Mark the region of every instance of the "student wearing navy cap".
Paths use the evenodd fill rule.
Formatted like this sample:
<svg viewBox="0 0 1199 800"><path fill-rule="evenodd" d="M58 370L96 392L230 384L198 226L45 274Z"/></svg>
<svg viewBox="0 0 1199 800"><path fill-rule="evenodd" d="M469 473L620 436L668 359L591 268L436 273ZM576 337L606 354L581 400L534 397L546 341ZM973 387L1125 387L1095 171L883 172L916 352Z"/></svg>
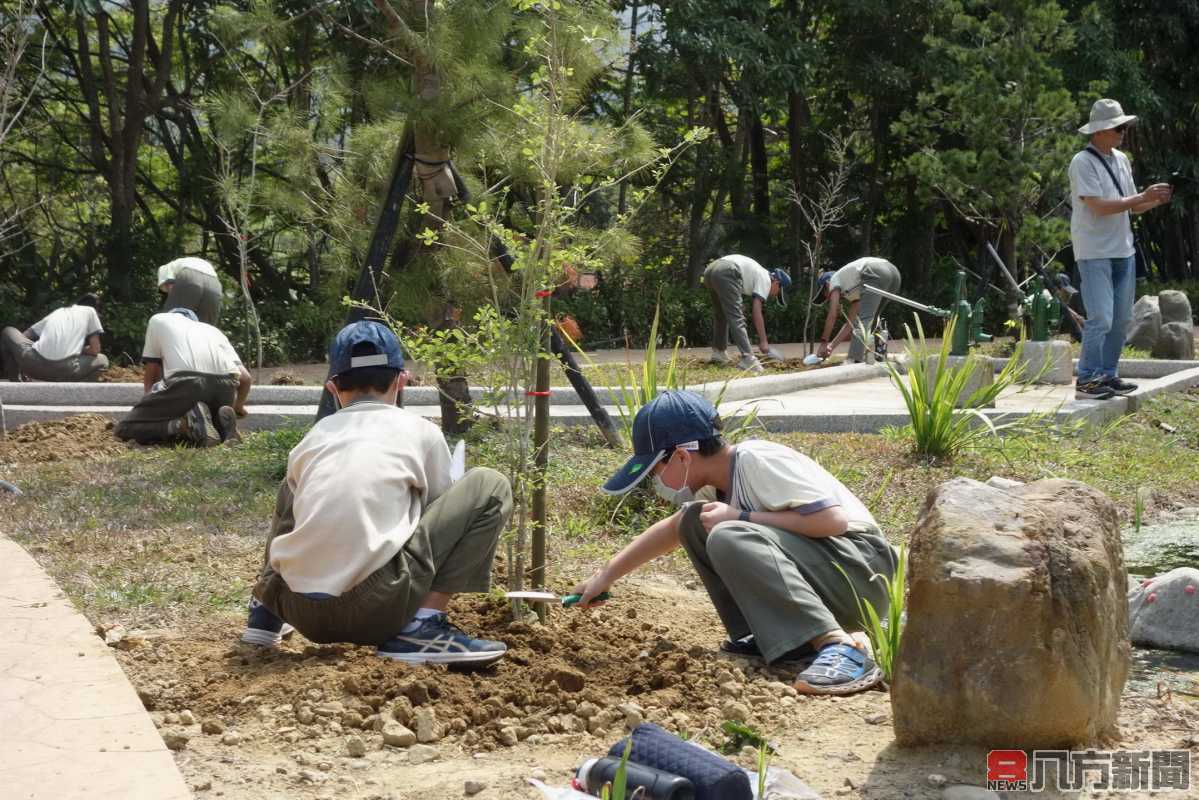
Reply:
<svg viewBox="0 0 1199 800"><path fill-rule="evenodd" d="M840 343L852 337L847 361L860 362L864 360L868 341L876 319L887 301L881 295L863 291L863 287L869 285L894 294L900 290L901 276L895 265L885 259L874 257L866 257L852 261L835 271L824 272L818 278L818 297L829 302L820 345L815 354L826 359ZM846 322L834 333L842 304L845 308Z"/></svg>
<svg viewBox="0 0 1199 800"><path fill-rule="evenodd" d="M762 373L763 367L753 353L746 325L743 304L743 296L751 297L751 314L762 356L780 361L784 357L778 350L771 347L767 336L764 317L764 304L768 298L776 298L780 305L785 305L786 291L792 283L789 275L782 269L768 270L753 259L742 255L731 254L711 262L706 268L702 279L710 294L713 306L713 350L709 363L722 364L727 362L726 349L730 333L740 355L737 368Z"/></svg>
<svg viewBox="0 0 1199 800"><path fill-rule="evenodd" d="M647 529L575 589L584 607L621 577L682 545L696 568L728 634L723 650L745 655L759 655L768 662L807 657L812 662L798 673L795 688L813 694L847 694L868 688L881 680L881 672L850 632L861 630L861 613L853 593L870 601L881 616L888 608L887 596L874 574L893 576L897 559L868 510L844 485L810 458L780 444L755 439L732 445L720 438L720 421L712 404L694 392L668 390L639 410L633 425L634 454L603 486L604 493L622 495L649 478L660 496L682 508Z"/></svg>
<svg viewBox="0 0 1199 800"><path fill-rule="evenodd" d="M395 405L407 378L400 343L392 331L377 321L359 321L342 328L330 348L330 379L326 385L339 409L316 423L290 454L242 642L275 647L293 627L315 643L344 642L377 646L378 656L410 663L465 663L482 666L502 658L507 650L503 642L474 639L450 623L445 612L453 593L490 591L492 565L499 535L512 512L512 494L506 477L493 469L475 468L453 483L450 473L451 456L441 429L427 420Z"/></svg>

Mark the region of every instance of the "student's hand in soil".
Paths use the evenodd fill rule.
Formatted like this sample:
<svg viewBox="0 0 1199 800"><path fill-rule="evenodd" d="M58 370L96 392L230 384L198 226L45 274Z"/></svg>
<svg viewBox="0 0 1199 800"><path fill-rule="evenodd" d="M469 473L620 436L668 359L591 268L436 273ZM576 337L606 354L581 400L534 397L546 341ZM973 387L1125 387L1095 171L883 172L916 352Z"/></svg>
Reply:
<svg viewBox="0 0 1199 800"><path fill-rule="evenodd" d="M604 601L592 603L593 598L602 593L609 590L613 582L605 577L602 570L597 570L590 578L577 584L570 593L580 595L580 599L574 606L580 608L603 605Z"/></svg>
<svg viewBox="0 0 1199 800"><path fill-rule="evenodd" d="M739 510L721 502L708 502L701 508L700 519L701 523L706 531L710 532L714 526L725 521L736 520L739 516Z"/></svg>

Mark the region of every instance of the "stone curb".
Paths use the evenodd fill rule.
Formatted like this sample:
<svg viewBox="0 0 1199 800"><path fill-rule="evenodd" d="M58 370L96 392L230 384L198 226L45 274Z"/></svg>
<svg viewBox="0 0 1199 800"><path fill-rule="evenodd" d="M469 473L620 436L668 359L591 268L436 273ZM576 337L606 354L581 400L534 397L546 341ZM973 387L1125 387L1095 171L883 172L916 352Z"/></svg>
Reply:
<svg viewBox="0 0 1199 800"><path fill-rule="evenodd" d="M67 600L57 585L19 545L0 535L0 661L0 717L5 723L0 728L0 781L6 797L57 800L61 798L108 798L126 800L181 800L192 797L157 729L109 648L95 634L92 626Z"/></svg>

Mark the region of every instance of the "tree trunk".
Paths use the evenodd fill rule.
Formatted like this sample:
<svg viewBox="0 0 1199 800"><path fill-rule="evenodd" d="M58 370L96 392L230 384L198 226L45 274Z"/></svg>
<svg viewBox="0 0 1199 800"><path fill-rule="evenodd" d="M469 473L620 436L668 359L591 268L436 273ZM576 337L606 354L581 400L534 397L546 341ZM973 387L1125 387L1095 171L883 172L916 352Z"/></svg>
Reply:
<svg viewBox="0 0 1199 800"><path fill-rule="evenodd" d="M753 191L753 212L764 235L768 230L770 211L770 197L765 130L758 112L754 112L750 133L750 155Z"/></svg>

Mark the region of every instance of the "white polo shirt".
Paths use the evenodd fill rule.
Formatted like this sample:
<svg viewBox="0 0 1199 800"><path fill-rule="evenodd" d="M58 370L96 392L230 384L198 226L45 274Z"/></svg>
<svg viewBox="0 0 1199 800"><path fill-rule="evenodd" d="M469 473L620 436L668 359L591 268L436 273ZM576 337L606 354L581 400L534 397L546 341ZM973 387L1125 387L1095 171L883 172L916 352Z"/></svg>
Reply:
<svg viewBox="0 0 1199 800"><path fill-rule="evenodd" d="M178 313L164 312L152 316L147 326L142 358L143 362L158 362L162 364L164 378L170 378L175 372L194 372L211 375L239 374L241 361L227 337L217 327L196 321Z"/></svg>
<svg viewBox="0 0 1199 800"><path fill-rule="evenodd" d="M842 298L851 302L861 300L863 282L863 272L865 268L874 263L891 263L884 259L873 257L864 257L850 262L839 269L834 273L829 282L830 289L840 289Z"/></svg>
<svg viewBox="0 0 1199 800"><path fill-rule="evenodd" d="M742 294L748 296L755 296L764 301L768 299L771 286L770 272L753 259L739 254L724 255L720 260L733 262L740 270L742 281Z"/></svg>
<svg viewBox="0 0 1199 800"><path fill-rule="evenodd" d="M72 305L54 311L33 325L31 329L39 338L33 343L33 349L46 360L56 361L79 355L82 351L88 337L94 334L102 334L103 330L96 309L85 305Z"/></svg>
<svg viewBox="0 0 1199 800"><path fill-rule="evenodd" d="M869 510L846 486L814 460L782 444L761 440L748 440L735 446L731 489L727 501L730 506L749 511L777 511L790 510L805 514L814 513L833 506L840 506L850 521L878 525Z"/></svg>
<svg viewBox="0 0 1199 800"><path fill-rule="evenodd" d="M340 595L353 588L391 560L410 539L425 508L450 488L450 453L441 429L426 419L385 402L358 401L317 422L289 455L286 480L293 494L294 529L272 540L268 560L293 592Z"/></svg>

